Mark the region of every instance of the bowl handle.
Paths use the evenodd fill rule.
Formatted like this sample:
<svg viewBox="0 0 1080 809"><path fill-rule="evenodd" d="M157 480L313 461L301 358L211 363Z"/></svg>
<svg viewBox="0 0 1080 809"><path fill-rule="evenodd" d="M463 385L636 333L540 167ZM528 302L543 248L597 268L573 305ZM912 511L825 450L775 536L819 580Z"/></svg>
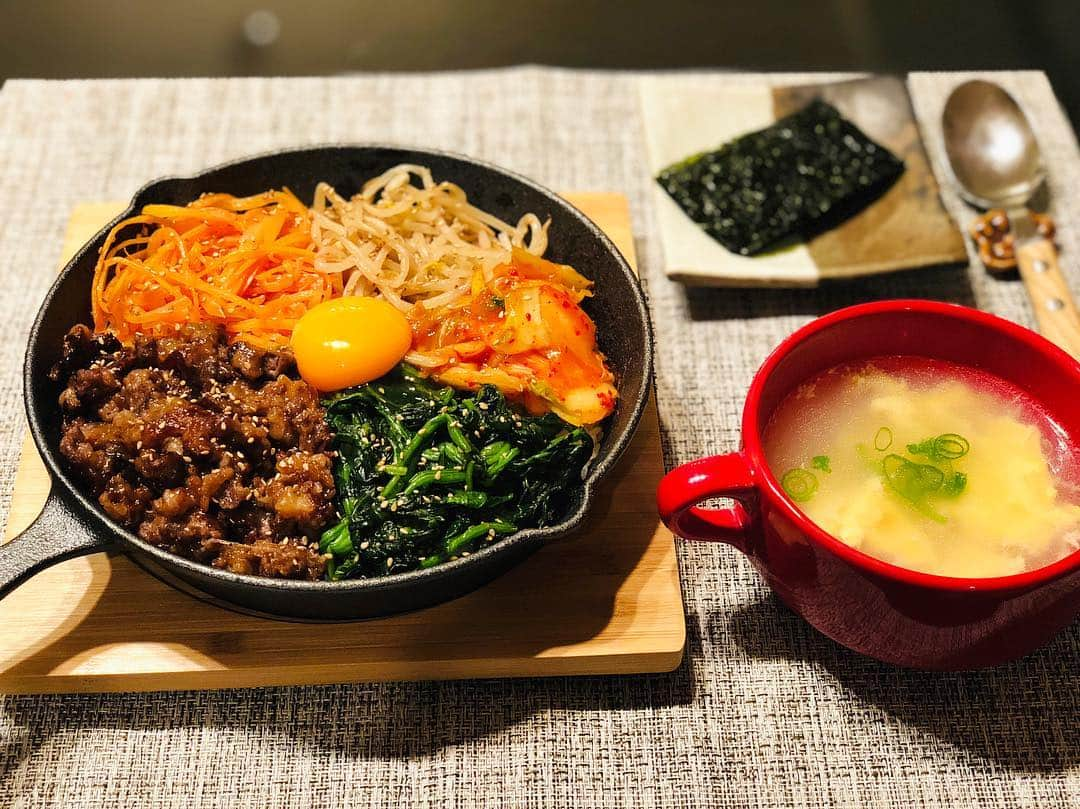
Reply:
<svg viewBox="0 0 1080 809"><path fill-rule="evenodd" d="M691 540L726 542L746 553L747 534L756 506L756 491L753 472L744 455L739 452L696 460L675 468L662 479L657 490L658 509L662 520L675 534ZM728 498L735 501L734 505L720 508L704 508L699 504L711 498Z"/></svg>
<svg viewBox="0 0 1080 809"><path fill-rule="evenodd" d="M55 487L50 493L40 514L25 530L8 542L0 545L0 598L5 597L20 584L45 568L71 558L104 550L110 545L110 539L98 535L87 525L85 520L65 498L57 493Z"/></svg>

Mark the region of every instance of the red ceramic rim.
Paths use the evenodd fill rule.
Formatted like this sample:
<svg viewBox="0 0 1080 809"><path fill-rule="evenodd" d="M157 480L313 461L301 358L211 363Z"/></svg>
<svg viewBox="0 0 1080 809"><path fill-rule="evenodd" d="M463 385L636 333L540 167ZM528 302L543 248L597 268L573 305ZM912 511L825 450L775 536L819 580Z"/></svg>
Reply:
<svg viewBox="0 0 1080 809"><path fill-rule="evenodd" d="M955 304L913 299L902 299L861 304L838 310L815 320L791 334L767 358L753 379L744 408L742 430L745 451L758 478L765 496L810 539L854 565L874 574L906 583L939 590L988 591L1031 588L1060 577L1080 566L1080 550L1042 568L1009 576L982 578L962 578L923 573L888 563L859 551L827 533L806 517L788 497L769 469L761 446L758 410L763 389L776 366L801 342L810 336L845 321L889 312L904 311L924 312L968 321L1003 334L1045 355L1061 368L1061 373L1075 377L1080 391L1080 362L1036 333L1011 322L984 312Z"/></svg>

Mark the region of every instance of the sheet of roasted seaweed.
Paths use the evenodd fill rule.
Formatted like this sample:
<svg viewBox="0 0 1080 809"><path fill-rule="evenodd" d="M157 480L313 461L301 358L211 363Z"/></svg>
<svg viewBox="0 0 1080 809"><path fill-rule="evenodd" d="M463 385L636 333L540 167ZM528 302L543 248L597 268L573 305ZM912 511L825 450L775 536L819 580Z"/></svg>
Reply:
<svg viewBox="0 0 1080 809"><path fill-rule="evenodd" d="M662 170L656 180L692 220L728 249L743 256L757 254L789 236L809 237L839 223L865 207L889 188L904 171L904 163L881 145L874 142L829 104L816 99L807 106L768 127L733 140L716 150L695 155Z"/></svg>

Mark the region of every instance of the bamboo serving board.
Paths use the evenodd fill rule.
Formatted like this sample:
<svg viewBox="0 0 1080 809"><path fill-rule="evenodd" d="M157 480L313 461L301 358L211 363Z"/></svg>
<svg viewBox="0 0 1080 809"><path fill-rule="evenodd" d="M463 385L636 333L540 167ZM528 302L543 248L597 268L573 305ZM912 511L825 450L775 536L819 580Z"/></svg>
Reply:
<svg viewBox="0 0 1080 809"><path fill-rule="evenodd" d="M581 531L546 547L494 582L460 599L409 615L347 624L299 624L249 617L214 606L174 590L117 553L100 553L64 562L39 573L0 602L0 692L23 693L173 690L365 681L644 673L677 668L683 656L685 624L673 537L659 522L654 507L654 490L664 471L655 403L649 403L630 449L599 491L588 523ZM4 541L20 532L39 513L51 483L31 439L23 446ZM615 193L566 194L610 236L633 265L634 251L627 200ZM64 247L65 260L124 207L116 202L77 206L70 221Z"/></svg>

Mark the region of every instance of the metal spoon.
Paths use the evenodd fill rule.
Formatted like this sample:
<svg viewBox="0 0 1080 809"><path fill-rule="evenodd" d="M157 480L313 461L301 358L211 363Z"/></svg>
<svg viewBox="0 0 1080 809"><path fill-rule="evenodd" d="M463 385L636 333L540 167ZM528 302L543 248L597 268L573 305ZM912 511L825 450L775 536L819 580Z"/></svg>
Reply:
<svg viewBox="0 0 1080 809"><path fill-rule="evenodd" d="M1056 250L1050 241L1039 236L1029 214L1028 203L1047 177L1035 136L1026 117L1014 99L999 85L975 79L954 88L944 107L942 123L946 150L961 196L980 208L1006 208L1009 217L1020 274L1030 297L1039 327L1043 335L1080 359L1080 318L1060 268Z"/></svg>

